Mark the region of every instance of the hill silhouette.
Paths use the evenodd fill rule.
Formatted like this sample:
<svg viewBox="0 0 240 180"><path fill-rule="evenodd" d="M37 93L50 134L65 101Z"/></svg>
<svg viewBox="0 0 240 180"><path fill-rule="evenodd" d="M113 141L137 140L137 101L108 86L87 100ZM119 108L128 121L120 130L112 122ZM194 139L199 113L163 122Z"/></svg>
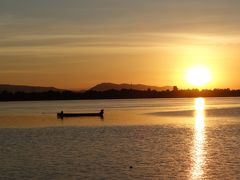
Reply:
<svg viewBox="0 0 240 180"><path fill-rule="evenodd" d="M89 89L90 90L95 91L99 91L116 90L129 89L140 90L142 91L147 90L149 89L158 91L173 90L173 86L163 86L165 87L152 86L141 84L130 84L122 83L124 84L107 83L102 83L100 84L99 84Z"/></svg>
<svg viewBox="0 0 240 180"><path fill-rule="evenodd" d="M34 92L38 92L55 91L62 91L64 90L53 87L48 87L34 86L18 85L1 84L0 85L0 92L4 91L13 92L11 93L20 92L29 92L29 93Z"/></svg>

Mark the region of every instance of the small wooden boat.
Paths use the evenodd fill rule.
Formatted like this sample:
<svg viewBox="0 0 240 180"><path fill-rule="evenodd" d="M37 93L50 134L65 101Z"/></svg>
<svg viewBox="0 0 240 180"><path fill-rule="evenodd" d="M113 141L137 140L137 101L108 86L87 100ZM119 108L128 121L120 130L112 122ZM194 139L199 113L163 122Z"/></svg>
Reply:
<svg viewBox="0 0 240 180"><path fill-rule="evenodd" d="M57 113L57 117L63 119L65 117L81 117L94 116L103 118L104 112L103 108L99 113L65 113L62 111L59 113Z"/></svg>

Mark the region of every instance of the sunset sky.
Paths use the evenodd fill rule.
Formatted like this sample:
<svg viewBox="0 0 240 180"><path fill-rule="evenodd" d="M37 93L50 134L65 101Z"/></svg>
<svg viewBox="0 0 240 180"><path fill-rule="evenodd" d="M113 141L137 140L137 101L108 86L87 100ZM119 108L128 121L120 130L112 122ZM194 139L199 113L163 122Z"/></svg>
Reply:
<svg viewBox="0 0 240 180"><path fill-rule="evenodd" d="M189 68L196 65L206 66L211 72L212 80L204 87L209 88L240 88L240 0L234 0L49 0L0 0L0 84L12 84L50 86L61 88L76 89L87 88L102 82L145 84L161 86L170 85L176 85L181 88L191 88L186 79L186 74Z"/></svg>

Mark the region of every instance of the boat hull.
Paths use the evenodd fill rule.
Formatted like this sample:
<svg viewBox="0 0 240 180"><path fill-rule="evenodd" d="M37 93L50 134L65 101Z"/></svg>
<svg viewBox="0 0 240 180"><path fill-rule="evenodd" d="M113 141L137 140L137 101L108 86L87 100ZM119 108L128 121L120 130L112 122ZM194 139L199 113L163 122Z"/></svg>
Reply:
<svg viewBox="0 0 240 180"><path fill-rule="evenodd" d="M103 115L104 113L102 109L99 113L66 113L60 112L62 113L57 113L57 117L63 119L63 118L72 117L99 117L103 118Z"/></svg>

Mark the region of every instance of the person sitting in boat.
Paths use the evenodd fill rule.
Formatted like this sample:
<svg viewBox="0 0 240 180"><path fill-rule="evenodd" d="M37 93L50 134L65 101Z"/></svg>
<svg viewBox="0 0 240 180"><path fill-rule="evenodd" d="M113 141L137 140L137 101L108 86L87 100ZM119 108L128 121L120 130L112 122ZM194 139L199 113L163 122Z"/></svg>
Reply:
<svg viewBox="0 0 240 180"><path fill-rule="evenodd" d="M104 110L103 108L100 112L100 116L103 116L104 112Z"/></svg>

